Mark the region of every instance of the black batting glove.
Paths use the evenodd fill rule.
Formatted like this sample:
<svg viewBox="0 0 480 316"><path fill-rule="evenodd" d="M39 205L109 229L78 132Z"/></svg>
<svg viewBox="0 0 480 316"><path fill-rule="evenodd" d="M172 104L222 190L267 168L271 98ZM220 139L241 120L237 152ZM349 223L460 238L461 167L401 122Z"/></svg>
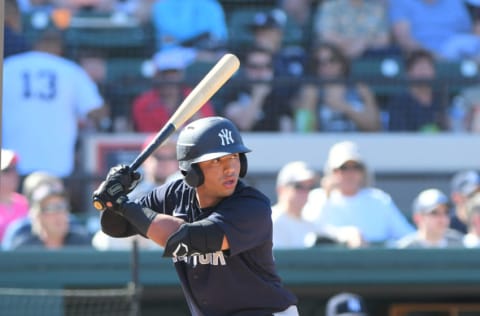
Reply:
<svg viewBox="0 0 480 316"><path fill-rule="evenodd" d="M106 181L116 181L122 185L124 190L127 194L131 192L141 180L141 174L137 171L132 171L128 165L118 165L111 168L107 174Z"/></svg>
<svg viewBox="0 0 480 316"><path fill-rule="evenodd" d="M112 167L107 175L106 180L102 182L98 188L93 192L93 199L95 207L102 210L109 209L117 213L123 214L123 210L122 206L127 200L128 202L127 194L133 190L140 180L140 173L131 171L128 165L119 165L118 166Z"/></svg>
<svg viewBox="0 0 480 316"><path fill-rule="evenodd" d="M93 196L94 203L99 203L102 205L102 209L104 210L108 209L118 213L122 214L122 206L128 199L127 194L123 187L121 183L116 180L108 179L101 183L99 187L94 191Z"/></svg>

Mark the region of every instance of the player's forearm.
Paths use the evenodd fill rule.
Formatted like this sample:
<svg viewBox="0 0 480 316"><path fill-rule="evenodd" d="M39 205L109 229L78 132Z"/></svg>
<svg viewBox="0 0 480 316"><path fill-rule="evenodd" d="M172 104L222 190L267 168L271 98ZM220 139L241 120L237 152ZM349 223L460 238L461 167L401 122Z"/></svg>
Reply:
<svg viewBox="0 0 480 316"><path fill-rule="evenodd" d="M173 216L162 214L158 214L154 219L150 225L147 232L147 237L154 241L156 243L163 247L165 247L167 241L170 236L179 229L180 226L186 222L179 218Z"/></svg>

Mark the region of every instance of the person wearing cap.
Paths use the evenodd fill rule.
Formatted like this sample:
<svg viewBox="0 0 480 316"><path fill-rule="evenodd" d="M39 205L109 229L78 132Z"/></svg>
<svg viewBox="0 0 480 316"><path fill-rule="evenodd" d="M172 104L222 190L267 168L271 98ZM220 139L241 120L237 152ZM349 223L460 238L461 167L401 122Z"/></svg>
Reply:
<svg viewBox="0 0 480 316"><path fill-rule="evenodd" d="M29 205L33 203L32 198L32 194L38 186L47 184L52 186L59 190L64 190L65 187L62 179L44 171L37 171L29 174L24 180L21 187L21 194L27 198L27 205L25 215L13 221L7 226L1 244L2 250L11 250L13 241L18 235L29 234L31 230L31 219L28 214Z"/></svg>
<svg viewBox="0 0 480 316"><path fill-rule="evenodd" d="M316 172L303 161L293 161L284 165L278 173L276 183L277 203L272 206L273 238L273 247L276 249L285 249L304 248L314 246L316 242L316 236L314 224L304 220L301 215L302 209L307 200L308 194L314 187L317 181Z"/></svg>
<svg viewBox="0 0 480 316"><path fill-rule="evenodd" d="M156 133L163 127L182 102L189 94L193 89L184 83L186 67L194 61L195 55L188 49L179 47L166 50L161 50L154 55L152 60L155 66L155 72L153 85L152 89L145 92L136 97L133 101L132 112L133 128L135 132L150 133ZM202 106L192 119L215 115L213 104L209 101Z"/></svg>
<svg viewBox="0 0 480 316"><path fill-rule="evenodd" d="M397 241L396 248L438 248L463 247L463 235L459 232L449 228L450 217L449 216L449 199L441 190L434 188L430 188L420 192L414 200L412 206L413 220L417 227L417 231L404 237Z"/></svg>
<svg viewBox="0 0 480 316"><path fill-rule="evenodd" d="M2 241L6 230L9 224L20 218L22 218L26 216L28 212L28 201L26 197L17 191L20 181L19 175L17 171L16 165L18 161L18 156L14 151L1 148L1 155L0 186L0 241Z"/></svg>
<svg viewBox="0 0 480 316"><path fill-rule="evenodd" d="M468 233L464 235L463 239L463 243L465 247L470 248L480 248L480 192L477 192L470 198L466 204L466 208L468 229Z"/></svg>
<svg viewBox="0 0 480 316"><path fill-rule="evenodd" d="M312 190L303 211L303 217L315 223L318 231L326 231L336 236L338 240L345 243L351 247L365 246L371 244L382 244L399 239L414 231L414 228L396 205L390 195L382 190L371 185L372 176L367 168L367 164L360 153L358 145L351 141L342 141L334 144L330 149L324 168L324 175L321 181L321 187Z"/></svg>
<svg viewBox="0 0 480 316"><path fill-rule="evenodd" d="M287 13L281 9L277 8L268 11L259 11L253 17L253 19L249 25L249 29L253 38L252 45L261 47L269 51L272 55L272 65L275 78L282 78L286 79L288 83L281 86L285 98L292 98L297 92L299 85L299 80L304 73L305 61L305 51L304 47L287 43L285 41L284 35L286 31Z"/></svg>
<svg viewBox="0 0 480 316"><path fill-rule="evenodd" d="M27 231L23 229L18 231L16 235L12 236L10 250L25 248L60 249L69 246L76 246L91 247L91 237L86 228L80 225L72 224L70 218L70 204L66 190L51 183L43 183L34 188L31 195L29 214L31 229Z"/></svg>
<svg viewBox="0 0 480 316"><path fill-rule="evenodd" d="M278 131L287 132L293 130L293 119L291 106L287 98L285 98L282 88L278 83L274 81L273 56L269 50L259 46L251 46L246 49L242 58L242 62L243 67L237 77L233 78L234 80L225 94L224 99L223 116L233 121L241 131Z"/></svg>
<svg viewBox="0 0 480 316"><path fill-rule="evenodd" d="M325 310L325 316L370 316L364 300L360 295L352 293L346 292L341 292L330 297L327 302Z"/></svg>
<svg viewBox="0 0 480 316"><path fill-rule="evenodd" d="M480 173L475 170L463 170L455 173L452 177L450 184L450 197L453 208L451 215L450 227L463 233L467 233L468 230L467 225L468 220L467 217L466 204L467 200L477 192L480 192Z"/></svg>

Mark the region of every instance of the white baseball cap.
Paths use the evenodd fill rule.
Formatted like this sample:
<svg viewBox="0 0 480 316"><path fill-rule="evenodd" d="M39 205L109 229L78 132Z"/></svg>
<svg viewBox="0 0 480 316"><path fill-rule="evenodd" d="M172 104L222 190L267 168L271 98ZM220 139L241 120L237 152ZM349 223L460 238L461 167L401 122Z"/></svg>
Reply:
<svg viewBox="0 0 480 316"><path fill-rule="evenodd" d="M10 167L18 162L18 156L14 151L6 149L1 149L1 168L0 170L3 171Z"/></svg>
<svg viewBox="0 0 480 316"><path fill-rule="evenodd" d="M279 172L277 176L277 187L296 183L308 180L314 180L316 176L316 172L306 163L302 161L292 161L283 166Z"/></svg>
<svg viewBox="0 0 480 316"><path fill-rule="evenodd" d="M335 144L330 148L327 160L325 167L325 172L327 173L340 167L344 164L349 161L354 161L359 163L364 164L363 159L359 151L358 145L351 141L343 141Z"/></svg>

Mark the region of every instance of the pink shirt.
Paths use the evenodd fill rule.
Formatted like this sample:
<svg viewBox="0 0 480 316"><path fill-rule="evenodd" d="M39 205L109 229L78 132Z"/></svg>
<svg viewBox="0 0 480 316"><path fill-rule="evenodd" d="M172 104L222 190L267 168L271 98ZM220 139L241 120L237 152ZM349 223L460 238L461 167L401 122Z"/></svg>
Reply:
<svg viewBox="0 0 480 316"><path fill-rule="evenodd" d="M18 193L13 193L12 201L14 202L11 205L7 206L3 204L0 204L0 241L2 240L7 227L12 222L17 219L27 216L29 207L26 197Z"/></svg>

